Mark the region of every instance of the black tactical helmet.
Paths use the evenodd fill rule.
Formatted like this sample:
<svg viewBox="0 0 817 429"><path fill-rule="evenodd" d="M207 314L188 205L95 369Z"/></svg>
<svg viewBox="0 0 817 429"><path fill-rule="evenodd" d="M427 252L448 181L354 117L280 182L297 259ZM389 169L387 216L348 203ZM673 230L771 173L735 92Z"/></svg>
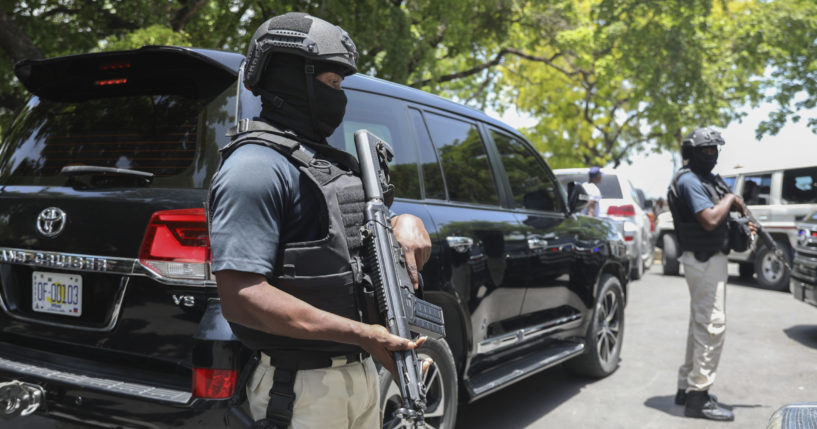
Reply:
<svg viewBox="0 0 817 429"><path fill-rule="evenodd" d="M715 130L710 127L702 127L694 130L686 136L682 142L682 157L685 159L690 158L693 148L711 146L724 145L725 141L719 131Z"/></svg>
<svg viewBox="0 0 817 429"><path fill-rule="evenodd" d="M292 12L274 17L264 22L256 31L249 45L244 73L244 85L252 91L258 83L270 57L277 53L292 54L304 57L307 61L307 65L325 61L337 67L345 77L357 72L356 63L358 55L355 45L347 33L340 27L323 20L304 13Z"/></svg>

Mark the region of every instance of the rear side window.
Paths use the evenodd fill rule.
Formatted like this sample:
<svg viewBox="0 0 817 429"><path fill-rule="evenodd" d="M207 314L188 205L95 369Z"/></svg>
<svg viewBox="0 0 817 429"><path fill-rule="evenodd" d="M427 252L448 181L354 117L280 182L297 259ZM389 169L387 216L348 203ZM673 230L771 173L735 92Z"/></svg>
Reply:
<svg viewBox="0 0 817 429"><path fill-rule="evenodd" d="M400 198L419 199L420 195L419 174L417 164L417 149L411 138L412 134L406 120L406 106L401 102L392 98L351 90L344 90L348 99L346 111L343 122L327 140L333 146L357 156L354 140L354 132L360 129L366 129L377 136L389 143L394 151L394 157L389 167L391 183L395 186L395 196Z"/></svg>
<svg viewBox="0 0 817 429"><path fill-rule="evenodd" d="M427 113L425 117L434 143L438 151L448 192L449 200L468 203L498 205L498 198L493 176L484 144L479 134L477 127L473 124L431 113Z"/></svg>
<svg viewBox="0 0 817 429"><path fill-rule="evenodd" d="M755 175L745 176L743 180L742 197L747 205L768 205L770 202L771 174L761 174L759 175Z"/></svg>
<svg viewBox="0 0 817 429"><path fill-rule="evenodd" d="M613 174L603 174L601 182L597 184L597 186L603 198L616 199L621 199L623 195L617 176ZM567 174L559 174L558 179L562 184L563 186L567 187L567 184L571 182L578 182L583 184L589 181L588 174L586 173L569 173Z"/></svg>
<svg viewBox="0 0 817 429"><path fill-rule="evenodd" d="M154 174L153 187L206 187L218 163L218 148L213 140L221 137L231 120L229 89L209 104L205 101L174 95L142 95L91 99L72 102L58 102L33 98L16 120L0 151L0 185L73 186L73 179L60 173L63 167L76 165L110 167L143 171Z"/></svg>
<svg viewBox="0 0 817 429"><path fill-rule="evenodd" d="M436 152L431 142L429 133L420 111L410 108L409 113L413 123L418 145L423 182L425 193L425 198L436 199L442 200L446 199L445 190L439 163Z"/></svg>
<svg viewBox="0 0 817 429"><path fill-rule="evenodd" d="M558 185L553 180L537 158L537 154L532 151L516 138L492 130L491 134L501 158L505 170L507 174L513 196L515 208L523 208L532 210L555 211L562 211L563 206Z"/></svg>
<svg viewBox="0 0 817 429"><path fill-rule="evenodd" d="M792 204L817 203L817 167L811 167L797 169L785 170L783 174L782 197L785 203Z"/></svg>

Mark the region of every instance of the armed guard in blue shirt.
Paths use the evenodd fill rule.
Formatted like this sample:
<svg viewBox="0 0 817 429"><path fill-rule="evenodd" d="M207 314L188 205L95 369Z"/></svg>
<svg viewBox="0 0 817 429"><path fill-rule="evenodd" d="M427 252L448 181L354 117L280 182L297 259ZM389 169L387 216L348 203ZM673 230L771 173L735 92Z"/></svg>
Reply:
<svg viewBox="0 0 817 429"><path fill-rule="evenodd" d="M690 293L690 315L685 358L678 372L678 389L675 399L676 404L685 406L684 416L731 422L734 418L732 411L718 404L715 396L708 393L714 382L722 350L726 327L725 300L727 277L727 255L731 248L728 222L730 210L736 210L746 214L746 209L742 198L730 192L711 171L716 165L720 146L725 143L720 133L711 127L694 129L682 142L682 156L686 165L674 175L668 193L668 201L682 254L680 258Z"/></svg>
<svg viewBox="0 0 817 429"><path fill-rule="evenodd" d="M290 13L269 19L260 26L250 41L242 84L262 98L261 118L244 118L230 134L234 139L222 150L222 163L211 185L209 203L212 261L224 316L241 342L257 353L257 368L244 377L254 428L380 428L379 379L372 357L388 370L395 372L393 351L419 348L425 338L413 341L390 334L386 328L367 319L360 295L360 228L363 224L364 194L356 158L327 144L326 139L342 122L347 101L341 85L343 78L356 72L357 50L349 35L339 27L304 13ZM417 284L417 272L430 256L431 242L421 220L409 214L391 217L394 233L403 249L412 283Z"/></svg>

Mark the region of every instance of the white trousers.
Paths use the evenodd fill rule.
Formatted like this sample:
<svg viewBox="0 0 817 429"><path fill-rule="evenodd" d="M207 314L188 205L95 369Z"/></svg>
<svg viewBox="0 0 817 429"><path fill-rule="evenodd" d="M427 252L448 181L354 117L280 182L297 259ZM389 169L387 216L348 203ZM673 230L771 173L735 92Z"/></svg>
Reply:
<svg viewBox="0 0 817 429"><path fill-rule="evenodd" d="M692 252L684 252L679 260L683 263L685 276L690 294L690 317L688 329L685 359L678 372L678 389L702 391L708 390L714 382L724 342L726 323L725 309L727 274L727 257L719 252L705 262L698 261Z"/></svg>
<svg viewBox="0 0 817 429"><path fill-rule="evenodd" d="M293 408L293 416L289 428L294 429L333 428L366 429L378 429L382 427L379 402L379 382L378 373L372 358L336 367L297 371L294 386L295 400ZM253 419L257 421L265 417L275 368L270 365L269 357L262 353L259 365L251 377L247 386L248 401Z"/></svg>

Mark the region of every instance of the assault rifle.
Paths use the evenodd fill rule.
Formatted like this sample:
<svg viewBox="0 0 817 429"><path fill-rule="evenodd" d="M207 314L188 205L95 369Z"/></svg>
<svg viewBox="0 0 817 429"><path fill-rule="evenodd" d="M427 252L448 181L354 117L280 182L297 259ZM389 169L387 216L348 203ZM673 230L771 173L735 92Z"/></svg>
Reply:
<svg viewBox="0 0 817 429"><path fill-rule="evenodd" d="M791 270L783 251L769 234L756 219L747 206L745 215L756 227L757 236L766 247L771 250L776 257L784 266L787 270ZM715 175L715 183L722 192L728 193L732 193L731 189L719 175Z"/></svg>
<svg viewBox="0 0 817 429"><path fill-rule="evenodd" d="M384 190L389 190L388 163L393 158L393 151L387 143L366 130L357 130L354 136L366 202L364 226L361 230L364 242L364 270L370 279L380 319L392 334L411 340L413 333L439 339L445 336L443 313L440 307L416 297L408 272L402 249L395 237L389 219L390 212L384 201ZM403 401L402 407L394 412L395 417L407 422L417 428L424 428L424 417L426 394L422 379L421 365L415 350L394 352L398 377L395 381L399 387Z"/></svg>

